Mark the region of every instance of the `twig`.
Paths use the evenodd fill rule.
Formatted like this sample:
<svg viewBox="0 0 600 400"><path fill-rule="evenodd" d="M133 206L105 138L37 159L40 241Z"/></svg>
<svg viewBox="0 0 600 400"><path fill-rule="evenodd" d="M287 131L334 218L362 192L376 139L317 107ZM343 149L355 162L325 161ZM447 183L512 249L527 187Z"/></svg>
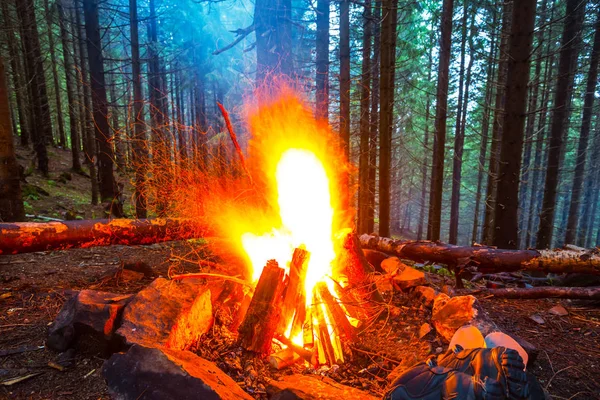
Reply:
<svg viewBox="0 0 600 400"><path fill-rule="evenodd" d="M173 275L170 280L181 280L190 278L218 278L231 281L243 285L253 288L252 283L243 280L235 277L225 275L208 273L192 273L188 274Z"/></svg>
<svg viewBox="0 0 600 400"><path fill-rule="evenodd" d="M351 349L367 355L375 357L379 357L386 360L399 365L401 362L382 355L380 354L375 353L359 349L360 348L352 347L351 345Z"/></svg>
<svg viewBox="0 0 600 400"><path fill-rule="evenodd" d="M222 53L232 48L240 42L247 36L252 32L255 30L255 24L253 24L248 27L244 29L239 29L232 32L236 33L236 39L228 45L222 48L217 50L212 53L213 55L217 55Z"/></svg>
<svg viewBox="0 0 600 400"><path fill-rule="evenodd" d="M291 348L294 352L300 356L305 360L310 363L311 363L312 353L309 351L293 343L291 340L284 336L279 334L275 334L274 338L279 341L283 344Z"/></svg>
<svg viewBox="0 0 600 400"><path fill-rule="evenodd" d="M250 173L246 165L244 157L240 146L237 140L237 137L234 131L227 111L221 103L217 102L217 104L225 120L227 129L230 135L232 141L240 159L242 166L249 178L252 184L252 178Z"/></svg>
<svg viewBox="0 0 600 400"><path fill-rule="evenodd" d="M562 372L575 366L571 365L561 369L555 372L548 382L545 388L547 390L555 376L561 372Z"/></svg>

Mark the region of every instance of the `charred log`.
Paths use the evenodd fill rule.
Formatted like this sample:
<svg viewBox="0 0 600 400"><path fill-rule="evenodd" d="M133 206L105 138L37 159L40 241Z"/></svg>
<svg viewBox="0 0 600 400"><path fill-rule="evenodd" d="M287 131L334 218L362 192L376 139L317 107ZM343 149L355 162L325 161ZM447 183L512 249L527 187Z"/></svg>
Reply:
<svg viewBox="0 0 600 400"><path fill-rule="evenodd" d="M52 250L63 250L71 248L85 248L98 246L119 245L142 245L175 240L182 240L207 236L210 229L195 221L182 219L144 219L138 220L120 219L104 220L87 220L40 223L0 223L0 255Z"/></svg>
<svg viewBox="0 0 600 400"><path fill-rule="evenodd" d="M290 322L293 321L292 330L289 336L293 338L301 331L305 316L306 297L304 285L310 253L303 249L297 247L294 251L290 265L289 278L284 297L282 307L280 323L278 333L285 333ZM297 317L293 320L294 316Z"/></svg>
<svg viewBox="0 0 600 400"><path fill-rule="evenodd" d="M263 356L270 356L271 350L272 340L279 325L281 316L282 296L285 286L284 277L285 273L284 269L280 268L275 260L270 260L264 268L258 282L247 312L243 321L238 331L240 344L246 349L257 353Z"/></svg>
<svg viewBox="0 0 600 400"><path fill-rule="evenodd" d="M573 272L600 275L600 251L596 249L584 249L571 246L565 249L545 250L505 250L492 247L460 246L428 241L401 241L383 237L373 236L364 234L360 238L361 245L365 248L381 251L403 258L419 262L432 262L444 264L453 267L475 267L482 272L492 272L526 270L531 271L540 271L548 273L569 273Z"/></svg>

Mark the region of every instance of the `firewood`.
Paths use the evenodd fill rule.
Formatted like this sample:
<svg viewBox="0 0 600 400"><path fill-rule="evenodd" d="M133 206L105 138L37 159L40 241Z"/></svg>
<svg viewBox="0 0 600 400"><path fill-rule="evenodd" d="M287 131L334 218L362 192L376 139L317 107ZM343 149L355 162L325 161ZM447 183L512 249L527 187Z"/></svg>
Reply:
<svg viewBox="0 0 600 400"><path fill-rule="evenodd" d="M357 338L355 329L350 323L344 311L330 292L325 282L318 282L315 289L318 291L320 297L327 309L334 325L334 329L345 341L354 342Z"/></svg>
<svg viewBox="0 0 600 400"><path fill-rule="evenodd" d="M336 363L336 356L332 342L331 334L325 318L324 309L324 304L316 292L314 294L312 308L314 317L317 323L315 327L318 341L317 341L319 357L319 364L325 364L328 362L332 364Z"/></svg>
<svg viewBox="0 0 600 400"><path fill-rule="evenodd" d="M257 353L263 356L268 356L271 352L272 339L280 323L282 296L285 286L284 279L285 271L279 267L275 260L269 260L263 270L260 277L245 317L238 331L240 344L246 349Z"/></svg>
<svg viewBox="0 0 600 400"><path fill-rule="evenodd" d="M485 294L492 295L499 298L520 299L562 298L565 299L577 299L596 300L600 299L600 287L536 287L532 288L511 288L493 289L471 290L460 291L459 294Z"/></svg>
<svg viewBox="0 0 600 400"><path fill-rule="evenodd" d="M520 270L549 272L554 273L568 273L573 272L600 275L600 252L596 249L583 249L570 247L565 249L545 250L507 250L481 246L460 246L428 241L403 241L363 234L360 238L361 245L366 248L382 251L402 258L420 262L428 261L453 266L461 265L468 267L475 267L482 272L516 271Z"/></svg>
<svg viewBox="0 0 600 400"><path fill-rule="evenodd" d="M294 251L289 270L289 278L283 301L281 314L280 325L277 331L279 333L285 334L288 327L293 321L294 315L297 314L303 319L304 318L301 314L305 314L305 310L306 306L304 285L308 263L311 254L306 250L297 247ZM301 322L297 322L295 327L292 325L292 331L289 336L293 338L296 334L300 332L301 326Z"/></svg>
<svg viewBox="0 0 600 400"><path fill-rule="evenodd" d="M302 347L297 345L283 335L275 334L274 337L284 345L292 349L294 352L307 361L310 362L313 354L313 352L305 349Z"/></svg>

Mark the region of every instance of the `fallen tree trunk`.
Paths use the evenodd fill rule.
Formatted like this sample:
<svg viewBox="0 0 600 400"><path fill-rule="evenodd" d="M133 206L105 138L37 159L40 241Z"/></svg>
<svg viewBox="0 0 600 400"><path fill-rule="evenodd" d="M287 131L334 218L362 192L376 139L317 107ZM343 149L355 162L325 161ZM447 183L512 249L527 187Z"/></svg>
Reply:
<svg viewBox="0 0 600 400"><path fill-rule="evenodd" d="M566 249L548 250L506 250L489 247L478 247L460 246L428 241L403 241L363 234L360 238L361 247L381 251L418 262L433 262L459 268L474 267L483 272L517 271L518 270L539 271L555 273L579 273L600 275L600 251L596 249L583 249L571 247Z"/></svg>
<svg viewBox="0 0 600 400"><path fill-rule="evenodd" d="M117 219L111 220L103 219L101 220L83 220L56 222L35 223L31 222L17 223L0 223L0 255L52 250L62 250L72 248L84 248L97 246L120 245L142 245L160 242L196 238L210 235L209 229L196 221L184 219Z"/></svg>
<svg viewBox="0 0 600 400"><path fill-rule="evenodd" d="M471 290L461 290L458 294L488 294L498 298L519 299L561 298L564 299L579 299L596 300L600 299L600 287L536 287L534 288L511 288L493 289Z"/></svg>

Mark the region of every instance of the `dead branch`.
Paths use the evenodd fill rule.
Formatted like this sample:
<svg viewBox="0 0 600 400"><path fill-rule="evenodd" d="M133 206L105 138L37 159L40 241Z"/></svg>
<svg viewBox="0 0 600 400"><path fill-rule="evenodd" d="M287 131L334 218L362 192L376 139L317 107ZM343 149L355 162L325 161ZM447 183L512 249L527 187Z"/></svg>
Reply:
<svg viewBox="0 0 600 400"><path fill-rule="evenodd" d="M492 295L497 298L520 299L560 298L565 299L575 299L596 300L600 299L600 287L535 287L533 288L510 288L492 289L470 290L462 290L458 292L461 294L483 294Z"/></svg>
<svg viewBox="0 0 600 400"><path fill-rule="evenodd" d="M224 118L231 139L238 155L243 168L252 183L252 178L250 173L246 165L244 156L238 141L237 140L237 136L234 131L227 111L221 103L217 102L217 104Z"/></svg>
<svg viewBox="0 0 600 400"><path fill-rule="evenodd" d="M253 31L255 30L255 24L253 24L248 27L244 29L240 29L231 32L236 33L236 39L228 45L222 48L217 50L212 53L214 55L218 55L234 47Z"/></svg>

